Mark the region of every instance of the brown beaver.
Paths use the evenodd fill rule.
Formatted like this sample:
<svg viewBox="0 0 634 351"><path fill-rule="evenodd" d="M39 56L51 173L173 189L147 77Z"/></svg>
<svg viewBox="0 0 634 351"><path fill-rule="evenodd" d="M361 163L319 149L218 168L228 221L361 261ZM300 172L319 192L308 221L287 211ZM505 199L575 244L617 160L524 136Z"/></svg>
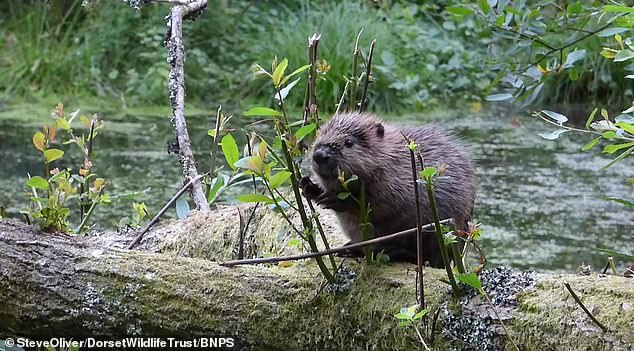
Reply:
<svg viewBox="0 0 634 351"><path fill-rule="evenodd" d="M341 200L337 195L344 191L338 176L340 169L347 178L354 174L363 182L367 200L370 204L370 220L374 237L381 236L416 227L416 208L411 175L411 163L407 143L404 136L418 144L426 166L447 166L443 174L435 182L435 193L440 219L454 218L457 230L466 230L474 208L476 181L474 167L468 152L453 136L432 125L417 127L403 127L384 123L373 115L366 113L351 112L336 115L322 127L312 149L312 169L316 185L307 176L300 182L307 196L326 208L334 209L345 233L352 242L362 241L359 206L351 197ZM417 262L416 235L411 236L375 246L373 251L386 253L392 261ZM442 267L443 263L439 248L432 233L424 233L424 258L431 266ZM423 225L433 221L425 187L421 184L420 188ZM358 181L351 183L357 186L352 192L358 191Z"/></svg>

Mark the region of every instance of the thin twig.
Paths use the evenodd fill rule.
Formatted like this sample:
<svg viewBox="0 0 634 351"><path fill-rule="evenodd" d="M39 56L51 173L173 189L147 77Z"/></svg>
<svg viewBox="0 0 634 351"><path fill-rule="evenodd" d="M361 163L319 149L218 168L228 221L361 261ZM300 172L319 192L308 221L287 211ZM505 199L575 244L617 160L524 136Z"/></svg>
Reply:
<svg viewBox="0 0 634 351"><path fill-rule="evenodd" d="M88 220L91 216L94 209L99 202L103 194L105 187L106 186L102 186L97 197L95 201L93 201L91 206L83 217L83 218L77 230L77 232L79 235L82 231Z"/></svg>
<svg viewBox="0 0 634 351"><path fill-rule="evenodd" d="M421 310L425 308L425 302L423 270L424 262L422 233L420 229L422 224L421 215L421 210L419 188L416 161L414 152L415 151L408 147L410 156L412 175L412 179L415 197L416 210L417 250L417 263L419 279L418 280L418 284L420 287L420 291L418 298L421 308ZM412 142L406 138L408 145Z"/></svg>
<svg viewBox="0 0 634 351"><path fill-rule="evenodd" d="M154 217L141 231L135 238L127 247L128 250L134 248L147 232L158 222L160 218L176 201L190 186L208 174L209 173L203 173L192 179L179 190L164 206Z"/></svg>
<svg viewBox="0 0 634 351"><path fill-rule="evenodd" d="M596 318L586 307L581 301L577 294L573 291L569 283L565 282L564 281L564 285L567 289L570 294L576 302L583 310L594 323L601 328L604 332L608 332L608 328L599 321Z"/></svg>
<svg viewBox="0 0 634 351"><path fill-rule="evenodd" d="M416 228L412 228L407 230L402 231L388 235L340 247L327 250L295 255L276 257L271 257L229 261L220 263L220 265L229 267L239 265L245 265L267 263L272 263L288 261L292 261L306 259L339 253L368 246L387 241L396 239L416 233ZM428 224L421 227L421 230L434 228L434 224ZM446 219L439 222L442 224L446 224L451 222L451 219Z"/></svg>
<svg viewBox="0 0 634 351"><path fill-rule="evenodd" d="M367 102L367 98L368 88L370 82L371 76L371 68L375 45L376 45L376 39L371 42L366 69L365 79L363 89L362 98L358 109L361 113L365 110Z"/></svg>
<svg viewBox="0 0 634 351"><path fill-rule="evenodd" d="M211 163L209 173L212 178L215 173L215 166L217 157L218 147L218 140L220 131L222 115L221 111L223 106L219 105L217 112L215 128L215 133L213 137L213 143L211 153ZM207 192L208 194L211 188L211 183L210 181L207 187ZM215 180L218 181L218 179Z"/></svg>
<svg viewBox="0 0 634 351"><path fill-rule="evenodd" d="M357 64L359 53L359 43L360 37L364 29L361 29L358 33L355 44L352 57L352 70L350 79L351 85L349 92L349 106L348 110L353 112L356 108L356 91L358 82L357 71Z"/></svg>
<svg viewBox="0 0 634 351"><path fill-rule="evenodd" d="M513 337L512 336L502 320L499 315L496 308L493 305L489 297L486 293L481 287L479 290L482 296L483 295L484 296L488 304L491 308L496 316L509 339L517 351L519 351L519 347L516 344Z"/></svg>

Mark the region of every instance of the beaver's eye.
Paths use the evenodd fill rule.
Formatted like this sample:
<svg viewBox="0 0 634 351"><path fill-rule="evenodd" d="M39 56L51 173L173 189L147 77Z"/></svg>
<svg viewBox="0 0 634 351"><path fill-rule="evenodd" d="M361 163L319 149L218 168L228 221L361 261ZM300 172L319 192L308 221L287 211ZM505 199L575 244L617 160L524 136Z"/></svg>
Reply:
<svg viewBox="0 0 634 351"><path fill-rule="evenodd" d="M344 141L344 146L347 147L352 147L354 145L354 141L350 138L346 138L345 143Z"/></svg>

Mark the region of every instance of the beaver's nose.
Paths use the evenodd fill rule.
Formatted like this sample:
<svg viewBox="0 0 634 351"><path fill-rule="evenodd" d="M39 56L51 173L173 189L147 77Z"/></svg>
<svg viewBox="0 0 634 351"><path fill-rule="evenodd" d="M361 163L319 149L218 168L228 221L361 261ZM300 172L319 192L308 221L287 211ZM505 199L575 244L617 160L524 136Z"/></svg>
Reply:
<svg viewBox="0 0 634 351"><path fill-rule="evenodd" d="M313 160L315 163L319 165L327 163L330 158L330 157L326 151L322 149L318 149L313 152Z"/></svg>

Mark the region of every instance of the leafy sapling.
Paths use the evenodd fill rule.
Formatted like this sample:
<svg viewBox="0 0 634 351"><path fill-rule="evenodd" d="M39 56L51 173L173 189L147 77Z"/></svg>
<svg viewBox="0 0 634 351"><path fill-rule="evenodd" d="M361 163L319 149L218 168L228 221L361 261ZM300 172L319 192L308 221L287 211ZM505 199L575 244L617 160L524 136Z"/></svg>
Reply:
<svg viewBox="0 0 634 351"><path fill-rule="evenodd" d="M430 350L426 343L424 338L421 332L421 325L423 318L427 315L428 311L427 309L419 309L420 305L413 305L413 306L401 308L399 314L398 312L395 316L399 322L399 326L405 328L412 327L416 332L419 341L425 350Z"/></svg>

